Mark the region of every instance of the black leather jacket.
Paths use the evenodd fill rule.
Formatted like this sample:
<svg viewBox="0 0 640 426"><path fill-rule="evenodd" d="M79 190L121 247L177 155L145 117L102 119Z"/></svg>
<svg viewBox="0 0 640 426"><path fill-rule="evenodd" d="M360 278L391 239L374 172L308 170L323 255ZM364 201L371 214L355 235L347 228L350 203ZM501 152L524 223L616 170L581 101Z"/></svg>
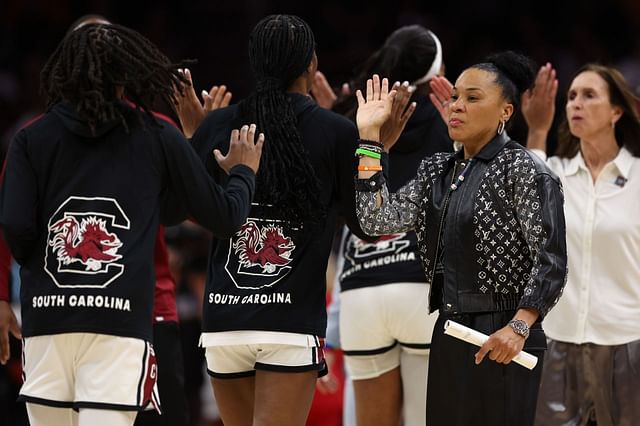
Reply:
<svg viewBox="0 0 640 426"><path fill-rule="evenodd" d="M395 193L389 193L381 173L368 180L356 180L357 194L357 213L363 230L370 235L380 235L416 229L427 282L432 285L436 271L442 272L441 288L430 296L430 310L440 309L447 313L489 312L531 308L537 310L542 318L558 300L566 281L566 248L562 190L560 181L537 156L510 139L505 133L497 136L474 157L471 163L463 158L462 153L440 153L424 159L415 178ZM377 189L382 197L382 206L376 207ZM464 180L458 178L465 167Z"/></svg>

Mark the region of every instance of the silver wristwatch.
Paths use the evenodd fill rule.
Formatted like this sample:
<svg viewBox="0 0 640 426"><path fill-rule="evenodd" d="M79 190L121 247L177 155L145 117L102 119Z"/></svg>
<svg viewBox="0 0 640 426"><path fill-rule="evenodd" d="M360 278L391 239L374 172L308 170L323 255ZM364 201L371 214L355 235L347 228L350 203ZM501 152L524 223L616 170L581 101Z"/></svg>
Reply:
<svg viewBox="0 0 640 426"><path fill-rule="evenodd" d="M530 331L527 323L523 320L516 319L514 320L509 321L508 325L512 328L515 333L525 338L526 339L528 338Z"/></svg>

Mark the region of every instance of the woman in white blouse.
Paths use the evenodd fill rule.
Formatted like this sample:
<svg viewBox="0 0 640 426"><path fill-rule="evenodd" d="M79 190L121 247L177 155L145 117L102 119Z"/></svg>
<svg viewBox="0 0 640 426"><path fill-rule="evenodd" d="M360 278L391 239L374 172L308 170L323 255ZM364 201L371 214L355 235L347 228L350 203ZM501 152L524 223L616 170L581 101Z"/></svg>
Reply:
<svg viewBox="0 0 640 426"><path fill-rule="evenodd" d="M566 107L566 118L561 125L556 155L547 159L548 166L561 178L564 189L569 273L564 293L556 306L546 317L543 326L551 340L546 356L536 416L536 425L584 425L595 420L598 425L637 425L640 419L640 128L635 99L618 70L590 63L578 71L569 88ZM553 120L557 81L551 65L547 63L539 72L535 89L523 97L523 112L529 126L528 146L545 159L546 137Z"/></svg>

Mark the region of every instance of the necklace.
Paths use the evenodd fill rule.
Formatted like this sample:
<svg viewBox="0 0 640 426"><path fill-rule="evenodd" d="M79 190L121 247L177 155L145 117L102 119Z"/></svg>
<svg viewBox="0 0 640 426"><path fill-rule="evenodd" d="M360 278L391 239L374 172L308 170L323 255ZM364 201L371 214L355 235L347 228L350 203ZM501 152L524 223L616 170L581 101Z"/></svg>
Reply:
<svg viewBox="0 0 640 426"><path fill-rule="evenodd" d="M457 190L460 185L464 182L465 176L465 175L470 168L471 165L474 159L470 158L465 166L464 162L461 164L465 167L457 178L455 182L451 184L451 190L453 191Z"/></svg>

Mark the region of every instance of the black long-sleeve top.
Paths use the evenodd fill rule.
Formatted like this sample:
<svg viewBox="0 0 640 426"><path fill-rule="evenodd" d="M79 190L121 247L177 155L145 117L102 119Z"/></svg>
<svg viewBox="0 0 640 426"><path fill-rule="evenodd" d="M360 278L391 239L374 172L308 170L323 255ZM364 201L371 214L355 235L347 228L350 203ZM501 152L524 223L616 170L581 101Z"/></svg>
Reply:
<svg viewBox="0 0 640 426"><path fill-rule="evenodd" d="M216 332L238 330L276 331L324 336L326 329L326 289L325 274L337 217L342 216L352 231L363 238L367 237L360 229L355 211L354 175L356 171L357 160L354 155L357 144L358 134L355 125L344 117L319 107L309 97L298 94L287 94L298 120L298 127L312 166L321 186L317 196L327 212L326 218L311 234L289 235L277 217L271 214L268 207L255 205L247 222L231 239L219 239L211 249L203 314L203 332ZM226 177L217 164L211 153L216 148L226 153L231 126L238 121L238 106L233 106L210 113L191 140L212 176L219 182L226 182ZM268 140L264 143L277 143Z"/></svg>
<svg viewBox="0 0 640 426"><path fill-rule="evenodd" d="M0 220L4 234L14 256L21 266L21 299L24 336L76 332L93 332L151 340L154 281L153 250L164 194L173 193L181 209L185 205L193 218L221 237L232 235L247 217L255 185L254 172L246 166L235 166L225 189L216 184L208 175L195 153L184 138L173 126L163 125L123 104L122 111L129 119L128 133L119 120L100 125L93 133L70 104L62 102L37 121L19 132L11 143L7 160L6 173L0 192ZM164 211L169 218L174 212Z"/></svg>

